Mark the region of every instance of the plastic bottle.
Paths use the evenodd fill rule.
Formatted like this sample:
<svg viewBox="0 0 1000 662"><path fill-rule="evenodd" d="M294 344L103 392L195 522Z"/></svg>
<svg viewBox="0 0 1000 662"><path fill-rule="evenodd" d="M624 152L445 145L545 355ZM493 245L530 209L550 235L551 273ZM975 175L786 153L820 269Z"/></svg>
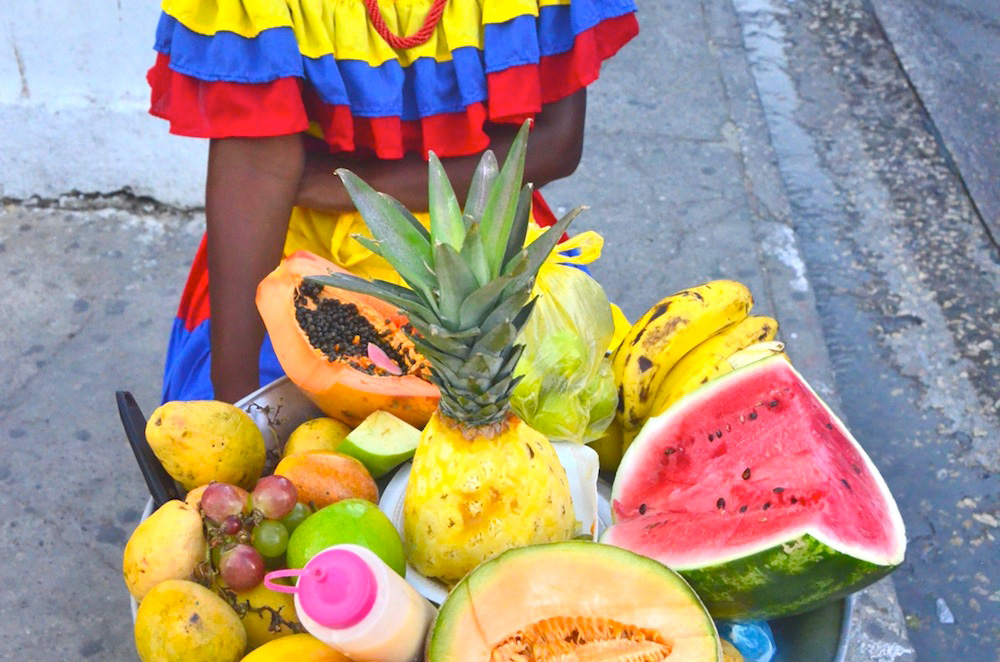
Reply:
<svg viewBox="0 0 1000 662"><path fill-rule="evenodd" d="M275 591L294 594L296 613L305 629L315 637L357 662L411 662L421 659L426 635L436 614L436 609L373 552L359 545L341 544L326 549L315 556L301 569L280 570L269 573L265 578L265 587ZM277 584L272 581L280 577L299 577L295 586Z"/></svg>

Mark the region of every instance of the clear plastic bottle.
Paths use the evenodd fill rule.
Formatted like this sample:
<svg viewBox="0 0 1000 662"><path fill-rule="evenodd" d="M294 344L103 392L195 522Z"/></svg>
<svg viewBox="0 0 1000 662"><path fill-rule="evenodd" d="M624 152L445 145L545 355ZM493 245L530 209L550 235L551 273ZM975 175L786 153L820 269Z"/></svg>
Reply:
<svg viewBox="0 0 1000 662"><path fill-rule="evenodd" d="M293 594L297 616L309 633L357 662L412 662L422 659L425 638L436 614L436 608L371 551L358 545L343 544L328 548L312 558L303 569L290 569L271 572L265 577L265 585L272 590ZM277 584L272 581L280 577L298 577L296 586Z"/></svg>

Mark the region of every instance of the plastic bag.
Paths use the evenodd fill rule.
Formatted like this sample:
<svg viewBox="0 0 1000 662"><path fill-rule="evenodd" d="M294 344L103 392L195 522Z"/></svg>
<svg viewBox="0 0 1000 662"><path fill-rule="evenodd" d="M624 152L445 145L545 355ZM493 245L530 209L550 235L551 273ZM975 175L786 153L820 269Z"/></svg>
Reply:
<svg viewBox="0 0 1000 662"><path fill-rule="evenodd" d="M511 404L520 418L550 439L586 443L600 437L613 419L617 397L608 351L616 335L612 307L601 285L586 272L571 265L587 264L598 258L604 241L598 233L590 231L582 233L560 244L538 272L533 292L537 298L534 310L520 336L525 349L514 372L522 378L514 389Z"/></svg>

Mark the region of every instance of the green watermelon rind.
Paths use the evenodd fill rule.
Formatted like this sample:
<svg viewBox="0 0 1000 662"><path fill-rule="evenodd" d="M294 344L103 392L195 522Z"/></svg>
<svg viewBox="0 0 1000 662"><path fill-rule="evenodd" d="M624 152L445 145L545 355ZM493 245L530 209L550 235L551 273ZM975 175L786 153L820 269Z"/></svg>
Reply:
<svg viewBox="0 0 1000 662"><path fill-rule="evenodd" d="M899 565L880 565L861 560L832 548L811 535L804 535L739 558L699 568L675 569L693 588L714 618L740 620L767 620L806 612L865 588L891 573ZM601 540L606 544L613 544L614 527L610 527ZM669 560L652 557L670 567Z"/></svg>
<svg viewBox="0 0 1000 662"><path fill-rule="evenodd" d="M854 548L838 543L831 532L810 530L791 532L785 540L762 540L756 547L721 553L715 559L706 559L699 567L691 563L676 564L670 559L657 559L686 578L705 603L713 617L735 619L769 619L805 612L860 590L889 574L903 562L906 544L905 526L892 494L873 461L843 423L784 357L776 356L752 363L719 378L683 398L661 415L649 420L623 456L612 490L612 504L617 501L629 474L642 471L643 440L654 437L664 421L708 399L731 382L776 365L791 372L822 406L831 421L855 447L887 503L894 549L885 554ZM614 524L602 537L602 542L614 545Z"/></svg>

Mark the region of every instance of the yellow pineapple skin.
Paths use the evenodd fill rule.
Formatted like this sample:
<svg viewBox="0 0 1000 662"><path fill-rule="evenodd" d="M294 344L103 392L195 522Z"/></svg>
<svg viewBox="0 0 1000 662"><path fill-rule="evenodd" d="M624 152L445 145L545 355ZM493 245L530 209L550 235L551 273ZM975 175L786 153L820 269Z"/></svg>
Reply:
<svg viewBox="0 0 1000 662"><path fill-rule="evenodd" d="M510 417L503 432L491 439L484 436L466 437L453 421L435 412L423 431L415 456L404 500L404 547L407 559L422 574L453 584L480 564L511 548L571 539L576 527L568 480L555 452L548 439L515 416Z"/></svg>

